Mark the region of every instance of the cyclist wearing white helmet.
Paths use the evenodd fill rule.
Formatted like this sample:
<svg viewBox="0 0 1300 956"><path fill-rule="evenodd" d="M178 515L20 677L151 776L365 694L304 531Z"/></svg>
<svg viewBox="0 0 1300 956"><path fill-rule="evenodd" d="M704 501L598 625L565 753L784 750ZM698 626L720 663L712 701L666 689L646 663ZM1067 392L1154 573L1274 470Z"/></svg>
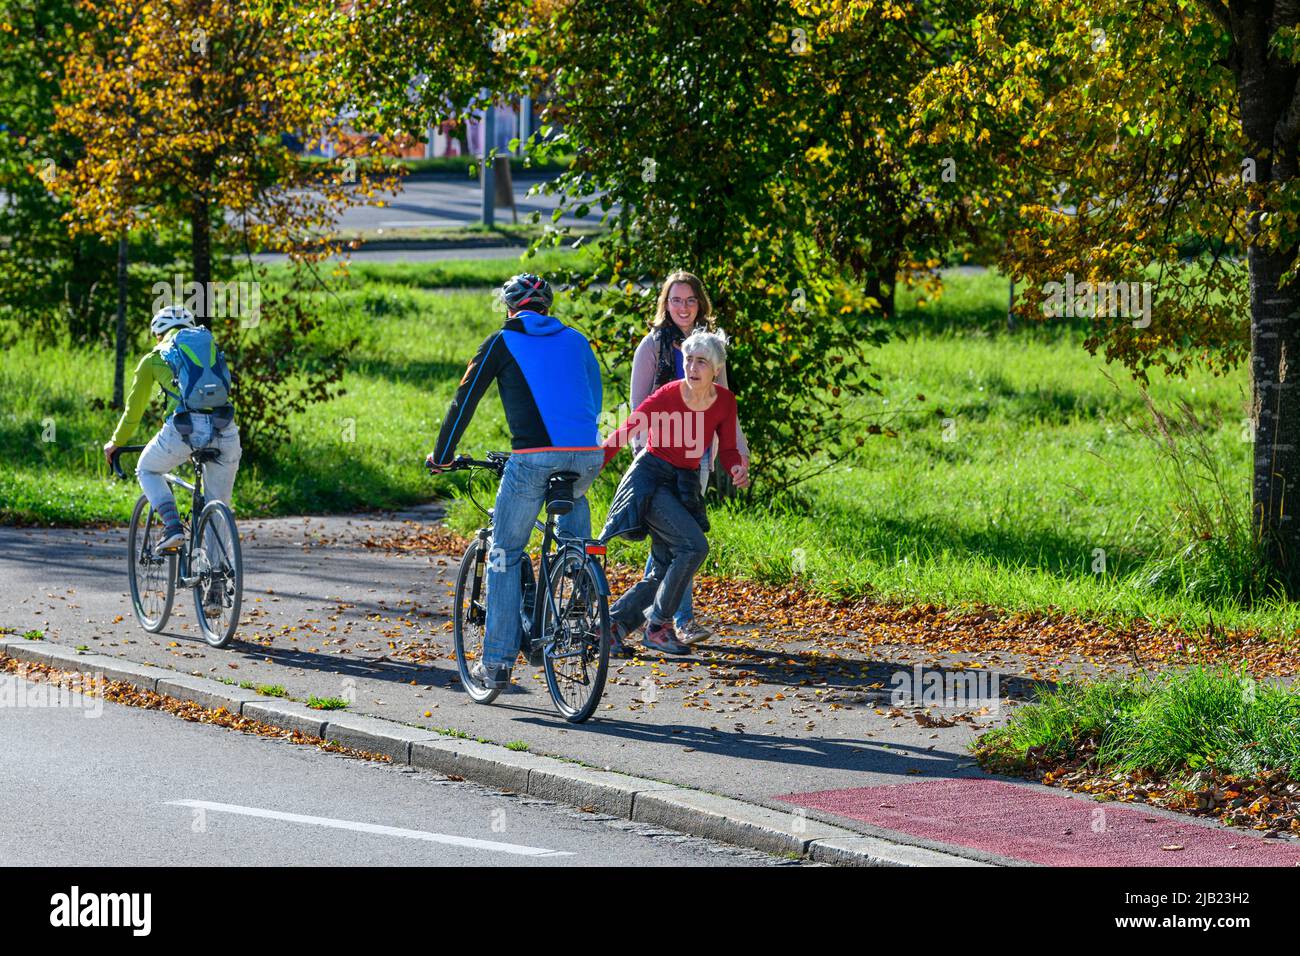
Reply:
<svg viewBox="0 0 1300 956"><path fill-rule="evenodd" d="M233 423L233 408L226 402L229 379L223 357L206 329L197 326L192 312L180 306L168 306L157 311L149 326L158 344L137 363L125 402L124 410L110 440L103 447L107 461L120 446L131 444L156 386L168 397L165 423L139 456L136 473L141 487L164 526L158 550L175 550L186 539L173 494L163 476L187 460L194 448L217 447L221 456L205 466L205 498L229 504L241 454L238 426ZM181 365L197 369L203 389L185 388L189 373ZM199 395L216 395L217 404L202 401ZM176 339L183 333L192 338L188 343Z"/></svg>

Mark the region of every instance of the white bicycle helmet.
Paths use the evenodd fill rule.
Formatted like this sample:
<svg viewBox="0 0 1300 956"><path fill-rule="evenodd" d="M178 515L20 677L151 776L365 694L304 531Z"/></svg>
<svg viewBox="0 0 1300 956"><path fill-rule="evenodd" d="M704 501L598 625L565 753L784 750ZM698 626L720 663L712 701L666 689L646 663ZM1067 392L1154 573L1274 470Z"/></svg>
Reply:
<svg viewBox="0 0 1300 956"><path fill-rule="evenodd" d="M152 318L150 328L153 335L159 335L174 327L180 327L195 328L194 316L188 309L178 306L168 306L158 311Z"/></svg>

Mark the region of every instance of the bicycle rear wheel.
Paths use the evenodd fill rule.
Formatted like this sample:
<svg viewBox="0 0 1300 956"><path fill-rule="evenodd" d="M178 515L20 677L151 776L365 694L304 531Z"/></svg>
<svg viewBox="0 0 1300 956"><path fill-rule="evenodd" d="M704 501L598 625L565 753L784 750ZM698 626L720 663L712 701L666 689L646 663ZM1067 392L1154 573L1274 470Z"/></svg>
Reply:
<svg viewBox="0 0 1300 956"><path fill-rule="evenodd" d="M204 507L195 526L191 555L191 572L200 578L193 588L196 615L202 637L213 647L225 647L233 637L238 625L242 602L242 556L237 528L232 512L222 501L211 501Z"/></svg>
<svg viewBox="0 0 1300 956"><path fill-rule="evenodd" d="M135 505L128 532L128 573L133 609L138 621L147 632L156 633L162 630L168 619L174 601L177 557L176 552L160 553L155 548L162 539L163 523L149 504L147 497L141 495Z"/></svg>
<svg viewBox="0 0 1300 956"><path fill-rule="evenodd" d="M473 701L484 704L491 703L500 693L499 689L487 688L475 681L470 672L473 662L481 659L485 635L486 603L485 544L476 537L466 549L458 573L454 594L453 627L456 660L462 686Z"/></svg>
<svg viewBox="0 0 1300 956"><path fill-rule="evenodd" d="M586 554L561 549L550 571L551 594L545 600L542 627L545 643L544 667L548 688L557 710L570 722L581 723L589 718L599 704L607 674L609 654L609 621L607 596L602 593L599 581Z"/></svg>

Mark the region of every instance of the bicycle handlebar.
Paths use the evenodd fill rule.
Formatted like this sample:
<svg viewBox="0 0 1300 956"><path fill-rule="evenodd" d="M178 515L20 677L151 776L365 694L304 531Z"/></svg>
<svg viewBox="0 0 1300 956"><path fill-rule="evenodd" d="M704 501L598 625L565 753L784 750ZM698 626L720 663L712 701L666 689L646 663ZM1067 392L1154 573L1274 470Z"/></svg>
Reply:
<svg viewBox="0 0 1300 956"><path fill-rule="evenodd" d="M148 446L140 445L135 446L123 446L116 448L111 457L110 465L117 478L125 481L128 477L122 469L120 463L120 456L124 453L133 453L142 451Z"/></svg>
<svg viewBox="0 0 1300 956"><path fill-rule="evenodd" d="M426 457L425 465L431 474L435 474L461 470L476 467L491 470L501 477L506 461L510 458L509 454L498 452L489 452L486 460L477 460L465 455L457 456L452 463L441 467L438 471L434 472L434 466Z"/></svg>

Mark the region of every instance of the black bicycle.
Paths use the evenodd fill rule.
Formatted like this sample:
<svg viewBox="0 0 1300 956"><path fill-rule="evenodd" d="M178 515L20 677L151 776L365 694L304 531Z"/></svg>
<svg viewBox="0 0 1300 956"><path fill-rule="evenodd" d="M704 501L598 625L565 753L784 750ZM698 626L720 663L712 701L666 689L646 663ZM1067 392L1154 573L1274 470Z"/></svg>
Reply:
<svg viewBox="0 0 1300 956"><path fill-rule="evenodd" d="M242 557L239 538L233 514L225 502L205 500L203 492L203 466L219 457L219 449L209 447L194 450L190 457L196 472L193 485L170 473L163 477L174 488L183 488L191 492L191 509L186 528L186 540L178 550L161 551L156 547L162 538L163 525L144 494L136 501L128 533L128 564L131 598L137 619L146 632L157 633L165 626L173 605L177 585L193 588L196 615L204 641L216 648L227 646L237 629L242 602ZM110 465L118 478L127 479L118 460L123 453L143 451L146 446L124 446L115 450Z"/></svg>
<svg viewBox="0 0 1300 956"><path fill-rule="evenodd" d="M598 706L606 680L610 650L608 600L609 592L604 563L606 547L595 540L574 538L557 530L555 519L570 512L574 505L573 485L578 476L570 471L551 474L545 498L546 521L533 520L535 528L543 535L536 573L528 554L520 563L523 602L521 651L533 666L543 666L549 692L559 713L572 723L587 721ZM471 482L469 498L488 518L488 526L480 528L464 553L455 585L453 623L456 656L461 682L472 701L487 704L495 700L501 690L478 683L471 674L472 663L482 657L486 618L487 565L494 560L504 560L491 552L493 509L483 507L474 496ZM501 479L509 454L493 452L483 462L461 455L444 471L481 468Z"/></svg>

